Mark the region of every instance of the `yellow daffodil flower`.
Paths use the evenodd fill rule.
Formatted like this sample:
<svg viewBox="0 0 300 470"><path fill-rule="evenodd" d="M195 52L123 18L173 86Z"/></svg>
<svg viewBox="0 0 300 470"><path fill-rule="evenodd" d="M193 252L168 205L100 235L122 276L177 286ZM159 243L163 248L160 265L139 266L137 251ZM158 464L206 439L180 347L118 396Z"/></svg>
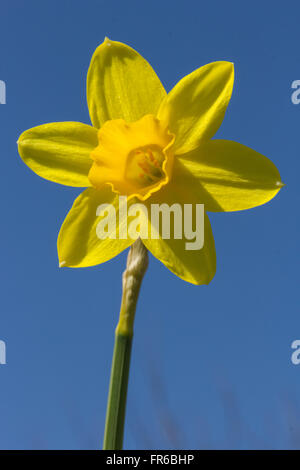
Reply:
<svg viewBox="0 0 300 470"><path fill-rule="evenodd" d="M127 196L128 205L141 200L148 208L151 204L172 203L191 204L204 203L206 211L235 211L251 208L265 203L274 197L283 185L278 171L272 162L264 156L236 142L224 140L211 140L221 124L232 93L234 77L233 63L223 61L211 63L200 68L185 77L167 94L151 66L137 52L126 45L106 38L93 55L87 77L87 101L93 126L75 122L50 123L26 130L18 140L19 152L24 162L41 177L65 185L87 188L75 201L62 226L58 238L58 255L61 266L82 267L100 264L114 257L133 243L133 239L99 239L96 234L97 217L96 212L99 205L109 203L116 207L120 195ZM213 237L209 219L205 216L204 248L197 251L186 251L184 239L144 239L143 242L149 251L179 277L194 284L207 284L212 280L216 269L216 257ZM125 221L119 220L119 225Z"/></svg>

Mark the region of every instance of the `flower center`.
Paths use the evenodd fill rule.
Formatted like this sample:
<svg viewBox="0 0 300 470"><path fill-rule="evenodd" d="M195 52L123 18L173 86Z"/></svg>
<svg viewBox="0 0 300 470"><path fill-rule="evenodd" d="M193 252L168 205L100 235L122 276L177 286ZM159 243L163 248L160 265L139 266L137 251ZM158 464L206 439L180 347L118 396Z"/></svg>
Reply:
<svg viewBox="0 0 300 470"><path fill-rule="evenodd" d="M173 158L172 147L175 138L158 119L151 115L147 115L138 121L131 123L127 123L120 119L106 122L98 132L98 146L92 151L91 156L93 163L88 176L93 186L99 188L105 184L110 184L113 190L121 195L136 196L143 201L168 182L171 176Z"/></svg>
<svg viewBox="0 0 300 470"><path fill-rule="evenodd" d="M156 183L164 177L162 166L165 159L165 156L162 150L159 146L151 145L153 146L144 147L132 150L128 156L125 174L126 179L133 184L142 187L146 187Z"/></svg>

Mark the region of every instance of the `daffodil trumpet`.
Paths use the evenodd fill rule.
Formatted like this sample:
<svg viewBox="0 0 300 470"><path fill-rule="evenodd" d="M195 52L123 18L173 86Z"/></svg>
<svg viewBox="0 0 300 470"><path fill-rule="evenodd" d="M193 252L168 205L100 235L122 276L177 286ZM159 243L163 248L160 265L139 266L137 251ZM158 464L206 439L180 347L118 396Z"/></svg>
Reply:
<svg viewBox="0 0 300 470"><path fill-rule="evenodd" d="M168 94L153 69L141 55L127 45L106 39L93 54L87 77L87 100L92 126L76 122L49 123L25 131L18 140L19 153L24 162L41 177L63 185L87 188L77 197L60 230L57 243L59 263L61 267L87 267L103 263L130 247L131 271L137 251L145 261L147 249L173 273L185 281L198 285L211 283L216 271L216 254L211 226L206 211L219 212L246 210L267 203L277 194L283 185L277 168L268 158L241 144L228 140L212 139L222 123L232 93L234 78L234 67L231 62L219 61L202 66L180 80ZM119 324L117 329L105 434L105 448L121 448L133 322L138 292L144 271L125 277L127 281L123 285L123 297ZM173 208L173 204L190 205L205 204L203 248L195 250L188 250L183 237L150 237L140 230L138 240L133 236L118 236L130 219L130 208L139 202L147 208L145 213L151 228L155 228L150 216L153 205L165 204ZM99 237L99 206L112 205L118 218L117 227L108 228L107 236ZM119 197L127 197L128 211L121 212L118 206Z"/></svg>

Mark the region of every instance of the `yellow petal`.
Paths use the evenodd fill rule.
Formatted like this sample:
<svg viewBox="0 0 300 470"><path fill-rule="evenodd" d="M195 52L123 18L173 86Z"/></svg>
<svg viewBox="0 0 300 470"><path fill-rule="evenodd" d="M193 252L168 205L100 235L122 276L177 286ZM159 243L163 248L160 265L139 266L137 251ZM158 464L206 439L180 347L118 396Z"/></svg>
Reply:
<svg viewBox="0 0 300 470"><path fill-rule="evenodd" d="M166 93L159 79L154 71L147 61L133 49L124 44L107 39L97 48L91 60L87 78L87 99L91 120L94 126L99 128L103 125L105 121L121 118L128 122L137 121L146 114L152 114L156 115L158 108Z"/></svg>
<svg viewBox="0 0 300 470"><path fill-rule="evenodd" d="M112 191L110 187L106 186L101 189L88 188L76 199L61 228L57 241L59 262L61 267L85 267L100 264L114 257L133 243L135 241L129 238L121 239L119 237L120 228L127 222L127 216L123 217L119 214L119 198ZM108 237L104 239L99 238L97 233L98 229L98 225L102 217L99 217L98 209L101 204L111 204L116 210L117 220L117 227L115 239L111 238L113 234L108 227L107 231ZM128 201L128 208L130 204Z"/></svg>
<svg viewBox="0 0 300 470"><path fill-rule="evenodd" d="M186 244L187 240L185 238L179 239L172 237L168 239L159 238L155 239L148 237L148 239L143 238L143 242L150 252L157 258L172 272L179 277L186 281L196 285L207 284L213 279L216 271L216 255L213 234L208 216L204 213L204 245L202 249L198 250L187 250ZM150 197L145 203L148 207L148 214L152 213L150 204L158 204L167 203L170 207L174 204L180 204L183 212L183 204L192 204L194 209L195 204L202 202L194 199L192 194L184 188L177 187L172 180L169 184Z"/></svg>
<svg viewBox="0 0 300 470"><path fill-rule="evenodd" d="M223 61L208 64L196 70L179 81L163 101L158 112L158 118L164 120L168 123L170 131L176 135L174 151L178 154L188 152L199 146L199 143L204 140L209 140L217 131L223 120L226 109L232 93L234 78L234 68L232 63Z"/></svg>
<svg viewBox="0 0 300 470"><path fill-rule="evenodd" d="M26 131L19 137L18 144L19 153L24 162L36 173L40 176L48 180L65 185L79 187L86 187L91 185L88 179L88 173L92 163L90 156L91 151L97 146L98 142L96 129L90 126L81 123L73 122L62 122L58 123L51 123L39 126Z"/></svg>
<svg viewBox="0 0 300 470"><path fill-rule="evenodd" d="M205 203L205 209L209 211L234 211L247 209L264 204L274 197L283 185L277 168L268 158L253 150L241 144L232 141L220 140L213 140L203 144L197 149L176 159L173 171L173 178L181 185L197 197L199 201Z"/></svg>

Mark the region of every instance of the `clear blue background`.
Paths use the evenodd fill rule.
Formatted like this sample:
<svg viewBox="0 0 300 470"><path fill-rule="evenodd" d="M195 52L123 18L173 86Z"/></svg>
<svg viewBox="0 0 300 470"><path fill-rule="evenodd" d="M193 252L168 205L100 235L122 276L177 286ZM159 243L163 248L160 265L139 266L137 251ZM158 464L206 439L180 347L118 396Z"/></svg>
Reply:
<svg viewBox="0 0 300 470"><path fill-rule="evenodd" d="M300 367L291 363L291 342L300 338L299 303L299 141L300 107L291 103L291 82L300 78L299 22L300 2L285 2L280 5L273 2L195 1L131 1L2 0L0 7L0 78L7 84L7 105L0 105L1 255L0 338L7 344L7 365L0 365L0 448L8 449L97 449L102 443L107 393L114 335L121 295L121 275L126 259L126 253L101 266L83 269L57 269L56 234L79 190L54 184L38 177L23 164L17 153L16 141L22 131L42 123L69 120L89 123L85 94L85 79L91 55L105 36L127 43L139 51L152 64L168 91L183 76L207 62L223 59L235 62L236 78L233 96L218 136L243 143L270 157L277 166L287 186L267 205L245 212L211 214L218 259L217 275L209 286L195 287L177 278L153 257L143 285L137 313L127 413L125 448L300 448Z"/></svg>

